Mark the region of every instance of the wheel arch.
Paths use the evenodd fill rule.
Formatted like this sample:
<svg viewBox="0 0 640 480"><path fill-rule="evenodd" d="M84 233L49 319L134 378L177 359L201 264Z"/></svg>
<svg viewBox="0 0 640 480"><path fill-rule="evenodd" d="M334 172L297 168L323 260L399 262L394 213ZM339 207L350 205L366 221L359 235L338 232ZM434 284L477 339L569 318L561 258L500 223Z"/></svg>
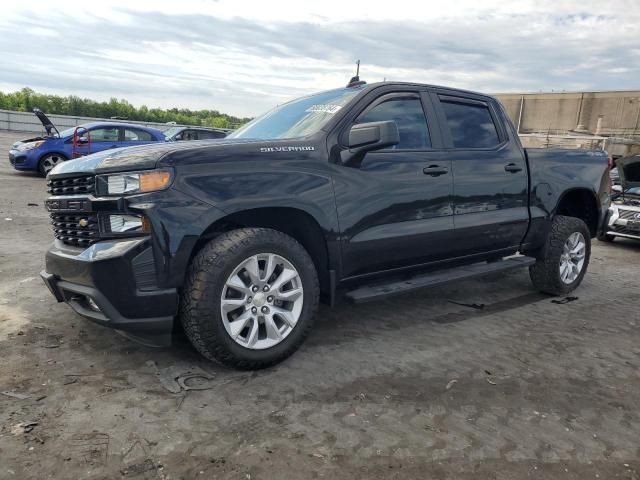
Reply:
<svg viewBox="0 0 640 480"><path fill-rule="evenodd" d="M594 191L583 187L578 187L564 191L558 200L553 212L553 216L560 215L578 218L584 221L588 227L593 239L597 234L598 226L600 215L600 209L597 197Z"/></svg>
<svg viewBox="0 0 640 480"><path fill-rule="evenodd" d="M231 213L216 220L203 231L192 251L191 258L209 241L222 233L239 228L256 227L274 229L286 234L293 238L301 244L309 254L313 261L319 278L321 293L330 294L332 286L331 273L331 261L327 237L319 222L309 213L299 208L293 207L259 207Z"/></svg>

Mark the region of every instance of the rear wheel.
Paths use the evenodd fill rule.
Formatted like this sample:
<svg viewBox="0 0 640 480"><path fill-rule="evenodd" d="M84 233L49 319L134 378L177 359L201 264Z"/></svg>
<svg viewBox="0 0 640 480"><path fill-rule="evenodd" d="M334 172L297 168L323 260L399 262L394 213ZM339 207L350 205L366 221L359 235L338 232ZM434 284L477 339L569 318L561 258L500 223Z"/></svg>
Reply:
<svg viewBox="0 0 640 480"><path fill-rule="evenodd" d="M564 295L572 291L579 286L586 272L589 263L591 246L590 241L590 233L586 224L580 219L572 217L558 216L553 219L552 225L546 243L541 252L536 263L530 267L530 277L535 287L544 292L556 295Z"/></svg>
<svg viewBox="0 0 640 480"><path fill-rule="evenodd" d="M245 228L224 233L204 246L193 259L182 296L180 316L186 335L197 350L206 357L235 368L254 369L267 367L283 360L296 351L310 330L318 304L319 286L314 264L305 249L294 239L278 231L260 228Z"/></svg>
<svg viewBox="0 0 640 480"><path fill-rule="evenodd" d="M58 164L68 159L65 156L58 153L52 153L43 156L40 160L38 166L39 173L43 176L45 176Z"/></svg>

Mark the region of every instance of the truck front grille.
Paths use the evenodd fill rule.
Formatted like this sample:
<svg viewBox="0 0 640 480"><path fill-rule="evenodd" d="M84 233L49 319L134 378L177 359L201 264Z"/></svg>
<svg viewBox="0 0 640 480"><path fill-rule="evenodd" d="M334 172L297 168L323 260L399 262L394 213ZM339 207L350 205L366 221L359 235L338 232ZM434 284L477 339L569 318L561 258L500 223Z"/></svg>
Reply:
<svg viewBox="0 0 640 480"><path fill-rule="evenodd" d="M55 238L60 240L64 243L70 245L84 247L89 246L99 240L99 227L98 218L95 213L50 213Z"/></svg>
<svg viewBox="0 0 640 480"><path fill-rule="evenodd" d="M47 190L50 194L57 195L86 194L95 192L95 175L83 175L81 176L70 177L51 180L47 180Z"/></svg>
<svg viewBox="0 0 640 480"><path fill-rule="evenodd" d="M630 220L634 220L636 221L640 219L636 218L636 217L640 212L640 211L634 210L627 210L620 208L618 210L619 216L621 219Z"/></svg>

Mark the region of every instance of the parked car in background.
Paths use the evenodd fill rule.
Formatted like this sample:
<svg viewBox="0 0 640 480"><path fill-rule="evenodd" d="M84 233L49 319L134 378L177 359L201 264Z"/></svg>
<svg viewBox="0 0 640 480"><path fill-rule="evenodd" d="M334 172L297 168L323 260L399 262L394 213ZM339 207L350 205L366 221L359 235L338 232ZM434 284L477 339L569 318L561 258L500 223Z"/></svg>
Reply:
<svg viewBox="0 0 640 480"><path fill-rule="evenodd" d="M197 127L176 126L163 131L167 141L179 141L200 140L217 139L226 137L232 130L228 129L217 129L213 128Z"/></svg>
<svg viewBox="0 0 640 480"><path fill-rule="evenodd" d="M34 108L34 113L40 120L46 132L45 136L40 136L24 139L14 143L9 152L9 160L16 170L27 171L37 171L44 176L56 165L73 157L73 137L76 126L60 132L42 111ZM83 148L79 149L81 154L93 153L115 148L139 145L149 143L165 141L165 137L160 130L136 124L106 122L93 122L80 125L79 138Z"/></svg>
<svg viewBox="0 0 640 480"><path fill-rule="evenodd" d="M640 240L640 154L617 159L616 166L611 172L612 182L619 187L613 197L613 201L609 209L607 228L599 239L605 241L612 241L617 237L631 238Z"/></svg>

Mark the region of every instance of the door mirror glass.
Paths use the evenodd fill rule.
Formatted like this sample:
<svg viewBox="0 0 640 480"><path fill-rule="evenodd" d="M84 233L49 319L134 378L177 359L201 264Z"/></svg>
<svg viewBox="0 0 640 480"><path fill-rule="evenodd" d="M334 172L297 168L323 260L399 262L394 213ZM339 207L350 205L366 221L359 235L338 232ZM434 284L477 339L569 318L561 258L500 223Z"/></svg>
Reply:
<svg viewBox="0 0 640 480"><path fill-rule="evenodd" d="M378 122L372 122L356 124L351 127L348 138L348 144L349 150L342 151L342 159L343 163L348 163L357 157L362 157L366 152L384 149L398 144L400 140L397 125L395 121L380 121Z"/></svg>

